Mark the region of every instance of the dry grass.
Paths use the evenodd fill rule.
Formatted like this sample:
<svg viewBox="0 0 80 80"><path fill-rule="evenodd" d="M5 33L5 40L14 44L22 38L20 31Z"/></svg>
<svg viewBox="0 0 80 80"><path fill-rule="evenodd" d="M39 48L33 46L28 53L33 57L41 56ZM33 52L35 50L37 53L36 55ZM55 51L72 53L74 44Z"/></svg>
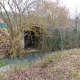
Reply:
<svg viewBox="0 0 80 80"><path fill-rule="evenodd" d="M1 73L0 76L0 77L4 78L3 77L5 78L1 80L80 80L80 51L79 49L75 49L73 50L69 50L61 52L58 52L53 54L49 54L45 56L42 60L37 61L35 66L32 68L28 68L20 70L16 70L4 73L5 74Z"/></svg>

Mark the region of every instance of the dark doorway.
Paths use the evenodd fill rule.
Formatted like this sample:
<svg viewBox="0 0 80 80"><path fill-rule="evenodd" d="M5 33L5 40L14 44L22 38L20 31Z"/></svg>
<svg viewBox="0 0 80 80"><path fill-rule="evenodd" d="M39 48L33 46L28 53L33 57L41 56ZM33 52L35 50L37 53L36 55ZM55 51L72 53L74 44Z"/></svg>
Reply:
<svg viewBox="0 0 80 80"><path fill-rule="evenodd" d="M24 45L25 49L29 49L28 48L30 49L33 48L37 48L38 41L39 39L38 40L39 37L35 35L36 34L32 31L25 31L24 34L25 35L24 39L25 47Z"/></svg>

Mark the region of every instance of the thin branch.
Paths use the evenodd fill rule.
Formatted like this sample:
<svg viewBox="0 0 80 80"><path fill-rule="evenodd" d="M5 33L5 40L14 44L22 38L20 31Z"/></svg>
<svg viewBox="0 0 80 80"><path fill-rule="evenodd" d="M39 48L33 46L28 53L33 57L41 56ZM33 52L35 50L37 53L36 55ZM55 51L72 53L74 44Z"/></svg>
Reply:
<svg viewBox="0 0 80 80"><path fill-rule="evenodd" d="M0 4L3 8L5 11L10 23L13 28L13 26L11 22L10 17L6 9L2 3L0 1Z"/></svg>

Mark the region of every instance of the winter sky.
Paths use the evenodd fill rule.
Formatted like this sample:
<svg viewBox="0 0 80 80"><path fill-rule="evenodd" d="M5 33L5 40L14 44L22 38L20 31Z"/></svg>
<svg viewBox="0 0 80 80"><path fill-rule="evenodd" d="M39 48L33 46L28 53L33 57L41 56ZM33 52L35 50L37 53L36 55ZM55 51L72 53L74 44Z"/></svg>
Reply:
<svg viewBox="0 0 80 80"><path fill-rule="evenodd" d="M61 3L60 4L65 6L69 9L70 13L70 16L73 17L74 17L75 13L76 15L76 9L78 14L79 12L80 14L80 0L57 0ZM53 1L58 1L56 0L50 0Z"/></svg>
<svg viewBox="0 0 80 80"><path fill-rule="evenodd" d="M71 17L76 14L76 10L77 8L77 12L80 13L80 0L59 0L61 4L65 6L69 9ZM57 1L55 0L50 0L53 1ZM7 8L8 10L8 6L6 6Z"/></svg>
<svg viewBox="0 0 80 80"><path fill-rule="evenodd" d="M79 12L80 14L80 0L60 0L61 3L65 5L66 5L66 6L70 11L71 16L76 14L76 9L78 14Z"/></svg>

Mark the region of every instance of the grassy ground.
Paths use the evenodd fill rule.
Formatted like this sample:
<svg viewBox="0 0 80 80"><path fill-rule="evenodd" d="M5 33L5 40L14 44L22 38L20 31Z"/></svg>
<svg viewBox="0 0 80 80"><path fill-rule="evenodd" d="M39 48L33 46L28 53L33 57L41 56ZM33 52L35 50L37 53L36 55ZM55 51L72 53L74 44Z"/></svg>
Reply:
<svg viewBox="0 0 80 80"><path fill-rule="evenodd" d="M74 49L72 50L67 50L62 52L58 52L50 54L48 54L42 59L41 59L34 63L34 67L30 68L28 68L20 69L4 73L0 73L0 77L5 78L1 80L80 80L80 49Z"/></svg>

